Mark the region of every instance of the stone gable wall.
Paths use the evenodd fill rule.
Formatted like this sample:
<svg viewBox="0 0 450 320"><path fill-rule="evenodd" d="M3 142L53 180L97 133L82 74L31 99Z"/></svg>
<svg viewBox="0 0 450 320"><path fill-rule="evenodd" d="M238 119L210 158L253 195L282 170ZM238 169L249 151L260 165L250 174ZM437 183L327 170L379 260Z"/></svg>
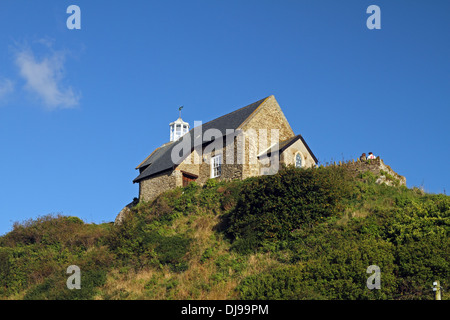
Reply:
<svg viewBox="0 0 450 320"><path fill-rule="evenodd" d="M280 142L294 136L294 133L282 111L274 96L272 95L255 111L243 125L241 129L245 132L247 132L252 129L255 130L258 142L261 138L259 129L263 129L267 130L267 148L269 148L271 144L271 129L278 129L278 137ZM243 165L242 180L248 177L260 175L262 166L259 163L255 164L248 164L246 161ZM246 156L248 156L251 147L246 138L245 151ZM255 146L258 150L258 154L265 150L259 150L259 145Z"/></svg>
<svg viewBox="0 0 450 320"><path fill-rule="evenodd" d="M303 143L300 138L294 143L282 152L280 156L280 163L287 165L295 165L296 160L295 160L297 152L301 154L302 160L302 167L306 168L315 166L316 164L312 156L307 149Z"/></svg>

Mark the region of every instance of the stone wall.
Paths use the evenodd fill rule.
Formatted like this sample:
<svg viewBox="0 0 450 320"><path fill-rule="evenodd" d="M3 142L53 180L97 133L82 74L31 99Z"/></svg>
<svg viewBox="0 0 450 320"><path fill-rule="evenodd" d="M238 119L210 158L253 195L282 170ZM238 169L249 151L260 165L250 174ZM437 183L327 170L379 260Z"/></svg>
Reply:
<svg viewBox="0 0 450 320"><path fill-rule="evenodd" d="M172 171L166 171L158 174L148 179L143 180L139 182L139 201L150 201L154 199L163 192L168 190L173 189L177 186L177 181L180 180L181 182L181 172L177 170Z"/></svg>
<svg viewBox="0 0 450 320"><path fill-rule="evenodd" d="M269 142L270 140L270 130L275 128L279 130L279 138L281 142L295 135L285 116L275 98L272 94L271 96L267 98L241 126L242 130L246 131L250 129L254 129L258 131L260 129L267 129L269 136Z"/></svg>
<svg viewBox="0 0 450 320"><path fill-rule="evenodd" d="M221 154L222 156L222 173L220 177L217 177L218 180L225 180L242 179L242 165L237 163L237 150L235 142L235 139L229 139L227 146L225 137L222 145L223 147L219 150L211 150L211 148L203 147L201 157L195 149L192 153L191 156L184 160L175 170L181 170L198 176L196 182L201 185L211 178L211 158L216 155ZM230 159L227 158L227 150L233 153L233 157ZM182 181L178 182L177 179L177 186L182 186ZM199 159L202 163L198 163Z"/></svg>
<svg viewBox="0 0 450 320"><path fill-rule="evenodd" d="M344 163L340 162L334 164L345 167L351 174L351 175L355 177L363 173L368 171L373 173L374 175L378 176L377 183L384 183L388 185L395 185L406 186L406 177L402 176L397 173L389 166L384 163L382 159L378 158L377 159L361 161L359 160L352 160Z"/></svg>
<svg viewBox="0 0 450 320"><path fill-rule="evenodd" d="M200 176L200 163L204 161L197 149L194 149L189 156L184 159L176 168L176 170L180 170L188 172L195 175ZM204 152L204 148L203 147L202 153Z"/></svg>
<svg viewBox="0 0 450 320"><path fill-rule="evenodd" d="M266 99L266 101L242 124L241 128L245 133L249 132L253 129L256 133L256 141L261 141L260 130L262 129L267 131L267 148L269 148L272 140L271 129L278 129L278 137L277 142L285 140L294 136L294 133L276 100L273 95ZM246 161L243 165L242 180L248 177L260 175L262 167L259 162L255 164L250 164ZM248 139L246 139L245 148L245 154L248 155L251 151L252 146L248 143ZM259 145L253 147L257 148L259 155L263 150L259 150Z"/></svg>
<svg viewBox="0 0 450 320"><path fill-rule="evenodd" d="M315 166L316 164L312 156L307 149L303 143L300 138L294 143L282 152L280 156L280 163L287 165L295 165L296 161L296 156L298 152L301 155L302 161L302 167L307 168Z"/></svg>

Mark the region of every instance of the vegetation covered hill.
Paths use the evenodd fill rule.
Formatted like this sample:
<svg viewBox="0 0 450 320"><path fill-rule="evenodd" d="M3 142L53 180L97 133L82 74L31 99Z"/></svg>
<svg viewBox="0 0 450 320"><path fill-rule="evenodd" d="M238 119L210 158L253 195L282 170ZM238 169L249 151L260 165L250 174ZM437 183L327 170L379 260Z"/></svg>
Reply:
<svg viewBox="0 0 450 320"><path fill-rule="evenodd" d="M418 189L375 184L376 176L368 171L353 179L343 167L331 166L312 169L285 168L275 175L251 178L244 181L219 182L212 180L202 187L192 183L187 187L164 193L152 203L139 203L121 224L87 224L75 217L47 216L15 224L12 231L0 238L0 298L5 299L433 299L432 282L439 279L443 288L448 288L450 277L450 196L427 194ZM81 271L81 289L68 290L66 283L69 276L66 272L69 265L77 265ZM381 289L369 290L366 285L369 265L378 265L381 271ZM448 290L443 292L443 299L450 298Z"/></svg>

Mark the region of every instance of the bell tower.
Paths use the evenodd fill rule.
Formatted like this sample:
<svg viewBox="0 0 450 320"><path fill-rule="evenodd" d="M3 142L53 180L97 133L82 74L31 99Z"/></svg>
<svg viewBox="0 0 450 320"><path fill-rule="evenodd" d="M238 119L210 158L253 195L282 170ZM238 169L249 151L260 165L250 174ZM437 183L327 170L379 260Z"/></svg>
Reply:
<svg viewBox="0 0 450 320"><path fill-rule="evenodd" d="M170 141L176 141L189 131L189 125L188 123L183 121L181 117L181 109L184 107L182 106L180 107L179 108L179 118L175 121L171 123L170 124Z"/></svg>

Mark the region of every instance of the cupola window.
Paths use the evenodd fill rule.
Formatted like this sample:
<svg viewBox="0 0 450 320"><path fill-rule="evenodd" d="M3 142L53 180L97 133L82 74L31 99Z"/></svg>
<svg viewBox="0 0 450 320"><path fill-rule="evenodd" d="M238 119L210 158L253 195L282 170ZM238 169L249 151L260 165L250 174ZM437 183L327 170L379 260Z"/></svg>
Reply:
<svg viewBox="0 0 450 320"><path fill-rule="evenodd" d="M175 141L182 137L185 134L189 132L189 124L181 119L181 109L180 112L180 117L175 121L171 123L170 124L170 141Z"/></svg>

